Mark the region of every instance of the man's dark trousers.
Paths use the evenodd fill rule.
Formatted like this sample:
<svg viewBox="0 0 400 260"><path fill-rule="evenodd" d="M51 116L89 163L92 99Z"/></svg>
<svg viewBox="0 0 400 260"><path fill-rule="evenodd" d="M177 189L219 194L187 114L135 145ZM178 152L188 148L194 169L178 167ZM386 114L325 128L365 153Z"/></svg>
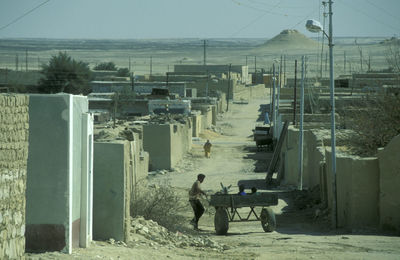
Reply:
<svg viewBox="0 0 400 260"><path fill-rule="evenodd" d="M194 218L195 224L196 222L196 228L197 226L198 222L200 218L203 214L205 210L199 199L194 199L196 200L189 200L194 212L195 217Z"/></svg>

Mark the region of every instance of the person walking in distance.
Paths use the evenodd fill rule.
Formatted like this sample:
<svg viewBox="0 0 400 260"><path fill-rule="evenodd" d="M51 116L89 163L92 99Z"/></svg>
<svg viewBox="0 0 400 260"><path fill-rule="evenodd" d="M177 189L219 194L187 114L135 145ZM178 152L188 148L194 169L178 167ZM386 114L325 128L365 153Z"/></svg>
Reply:
<svg viewBox="0 0 400 260"><path fill-rule="evenodd" d="M208 139L207 142L204 144L203 149L204 147L205 156L206 158L210 158L211 149L212 145Z"/></svg>
<svg viewBox="0 0 400 260"><path fill-rule="evenodd" d="M194 214L194 218L190 221L190 224L193 225L193 226L195 230L199 230L198 227L198 223L200 218L203 214L205 210L200 200L201 195L207 196L205 192L201 189L200 185L204 180L206 175L202 174L198 174L197 179L193 184L189 192L189 201L193 209Z"/></svg>

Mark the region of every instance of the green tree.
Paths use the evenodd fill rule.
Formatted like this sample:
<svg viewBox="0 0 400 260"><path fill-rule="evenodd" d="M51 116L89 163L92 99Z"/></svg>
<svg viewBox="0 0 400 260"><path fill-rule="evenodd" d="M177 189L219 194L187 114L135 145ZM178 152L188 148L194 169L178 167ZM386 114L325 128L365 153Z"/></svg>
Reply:
<svg viewBox="0 0 400 260"><path fill-rule="evenodd" d="M99 64L94 67L94 70L98 70L111 71L117 71L117 68L114 62L103 62Z"/></svg>
<svg viewBox="0 0 400 260"><path fill-rule="evenodd" d="M91 72L89 68L88 64L81 61L77 61L73 59L65 52L59 52L58 55L52 56L48 64L43 64L41 73L44 77L39 80L39 92L44 93L57 93L62 92L74 94L82 94L86 95L91 92L91 88L89 84L91 77Z"/></svg>
<svg viewBox="0 0 400 260"><path fill-rule="evenodd" d="M117 72L117 76L120 77L129 77L129 69L127 68L119 68Z"/></svg>

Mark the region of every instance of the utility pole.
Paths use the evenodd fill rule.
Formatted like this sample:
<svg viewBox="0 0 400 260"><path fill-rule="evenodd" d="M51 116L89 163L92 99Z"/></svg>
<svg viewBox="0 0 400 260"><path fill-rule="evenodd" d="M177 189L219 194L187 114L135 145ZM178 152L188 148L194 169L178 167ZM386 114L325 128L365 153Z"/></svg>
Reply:
<svg viewBox="0 0 400 260"><path fill-rule="evenodd" d="M344 51L344 74L346 74L346 51Z"/></svg>
<svg viewBox="0 0 400 260"><path fill-rule="evenodd" d="M15 67L16 65L16 71L18 71L18 65L19 59L18 58L18 54L16 54L15 65L16 63Z"/></svg>
<svg viewBox="0 0 400 260"><path fill-rule="evenodd" d="M151 82L152 74L152 56L150 56L150 76L149 77Z"/></svg>
<svg viewBox="0 0 400 260"><path fill-rule="evenodd" d="M168 90L169 78L169 74L167 71L166 76L166 87Z"/></svg>
<svg viewBox="0 0 400 260"><path fill-rule="evenodd" d="M206 83L206 96L208 99L209 93L209 73L207 69L206 74L207 78Z"/></svg>
<svg viewBox="0 0 400 260"><path fill-rule="evenodd" d="M131 70L131 57L129 55L128 59L129 57L129 73Z"/></svg>
<svg viewBox="0 0 400 260"><path fill-rule="evenodd" d="M294 87L294 101L293 118L293 125L297 124L296 123L296 116L297 100L297 87L296 89L297 85L297 58L295 61L295 70Z"/></svg>
<svg viewBox="0 0 400 260"><path fill-rule="evenodd" d="M322 65L323 59L324 43L324 38L325 38L322 34L322 40L321 51L321 55L320 59L321 57L320 70L320 78L322 78ZM322 1L323 7L324 5L323 20L323 27L325 30L325 22L327 14L326 11L326 7L327 3L326 1ZM326 67L326 61L325 64L325 71L327 70Z"/></svg>
<svg viewBox="0 0 400 260"><path fill-rule="evenodd" d="M206 66L206 40L203 40L204 55L204 58L203 65Z"/></svg>
<svg viewBox="0 0 400 260"><path fill-rule="evenodd" d="M300 116L299 143L299 167L298 186L298 190L302 190L303 185L302 181L303 177L303 132L304 109L304 83L305 65L304 56L302 56L302 70L301 91L300 112Z"/></svg>
<svg viewBox="0 0 400 260"><path fill-rule="evenodd" d="M37 67L39 71L40 69L40 59L38 55L37 60Z"/></svg>
<svg viewBox="0 0 400 260"><path fill-rule="evenodd" d="M131 89L133 93L134 91L134 75L132 71L131 73Z"/></svg>
<svg viewBox="0 0 400 260"><path fill-rule="evenodd" d="M283 75L283 86L286 87L286 55L282 56L284 57L284 61L283 66L284 66Z"/></svg>
<svg viewBox="0 0 400 260"><path fill-rule="evenodd" d="M254 56L254 60L255 66L254 71L255 79L255 83L257 83L257 60L256 56Z"/></svg>
<svg viewBox="0 0 400 260"><path fill-rule="evenodd" d="M24 54L26 54L25 56L26 60L25 58L26 67L25 65L26 69L26 73L28 70L28 51L26 48L26 53Z"/></svg>
<svg viewBox="0 0 400 260"><path fill-rule="evenodd" d="M273 115L272 113L273 119L273 136L276 138L277 133L276 132L276 99L276 82L275 67L275 63L273 63Z"/></svg>
<svg viewBox="0 0 400 260"><path fill-rule="evenodd" d="M228 112L229 106L229 99L230 95L231 81L231 64L229 64L228 75L228 89L227 93L228 93L226 98L227 104L226 112L227 110Z"/></svg>
<svg viewBox="0 0 400 260"><path fill-rule="evenodd" d="M330 90L331 112L331 145L332 163L331 161L332 167L332 192L333 196L332 205L332 223L334 228L337 228L337 196L336 167L336 147L335 124L335 100L334 77L334 66L333 45L334 47L333 40L333 31L332 14L333 16L332 7L332 0L329 0L329 50L330 72Z"/></svg>
<svg viewBox="0 0 400 260"><path fill-rule="evenodd" d="M280 58L279 73L279 89L281 88L282 80L281 81L282 77L282 67L283 61L283 57L282 54Z"/></svg>
<svg viewBox="0 0 400 260"><path fill-rule="evenodd" d="M328 64L327 66L328 62L328 52L325 52L325 74L327 71Z"/></svg>

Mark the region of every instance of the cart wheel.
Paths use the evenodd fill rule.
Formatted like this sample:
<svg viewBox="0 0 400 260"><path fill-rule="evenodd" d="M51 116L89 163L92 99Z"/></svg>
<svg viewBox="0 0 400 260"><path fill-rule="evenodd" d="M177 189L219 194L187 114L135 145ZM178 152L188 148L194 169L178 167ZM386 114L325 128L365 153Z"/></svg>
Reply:
<svg viewBox="0 0 400 260"><path fill-rule="evenodd" d="M276 222L275 215L272 210L273 209L267 208L263 208L261 212L261 217L260 215L261 221L261 223L262 227L265 232L272 232L275 230L276 226Z"/></svg>
<svg viewBox="0 0 400 260"><path fill-rule="evenodd" d="M229 228L229 222L228 215L225 208L219 207L217 208L216 209L216 214L215 212L214 222L215 230L217 235L226 235Z"/></svg>

